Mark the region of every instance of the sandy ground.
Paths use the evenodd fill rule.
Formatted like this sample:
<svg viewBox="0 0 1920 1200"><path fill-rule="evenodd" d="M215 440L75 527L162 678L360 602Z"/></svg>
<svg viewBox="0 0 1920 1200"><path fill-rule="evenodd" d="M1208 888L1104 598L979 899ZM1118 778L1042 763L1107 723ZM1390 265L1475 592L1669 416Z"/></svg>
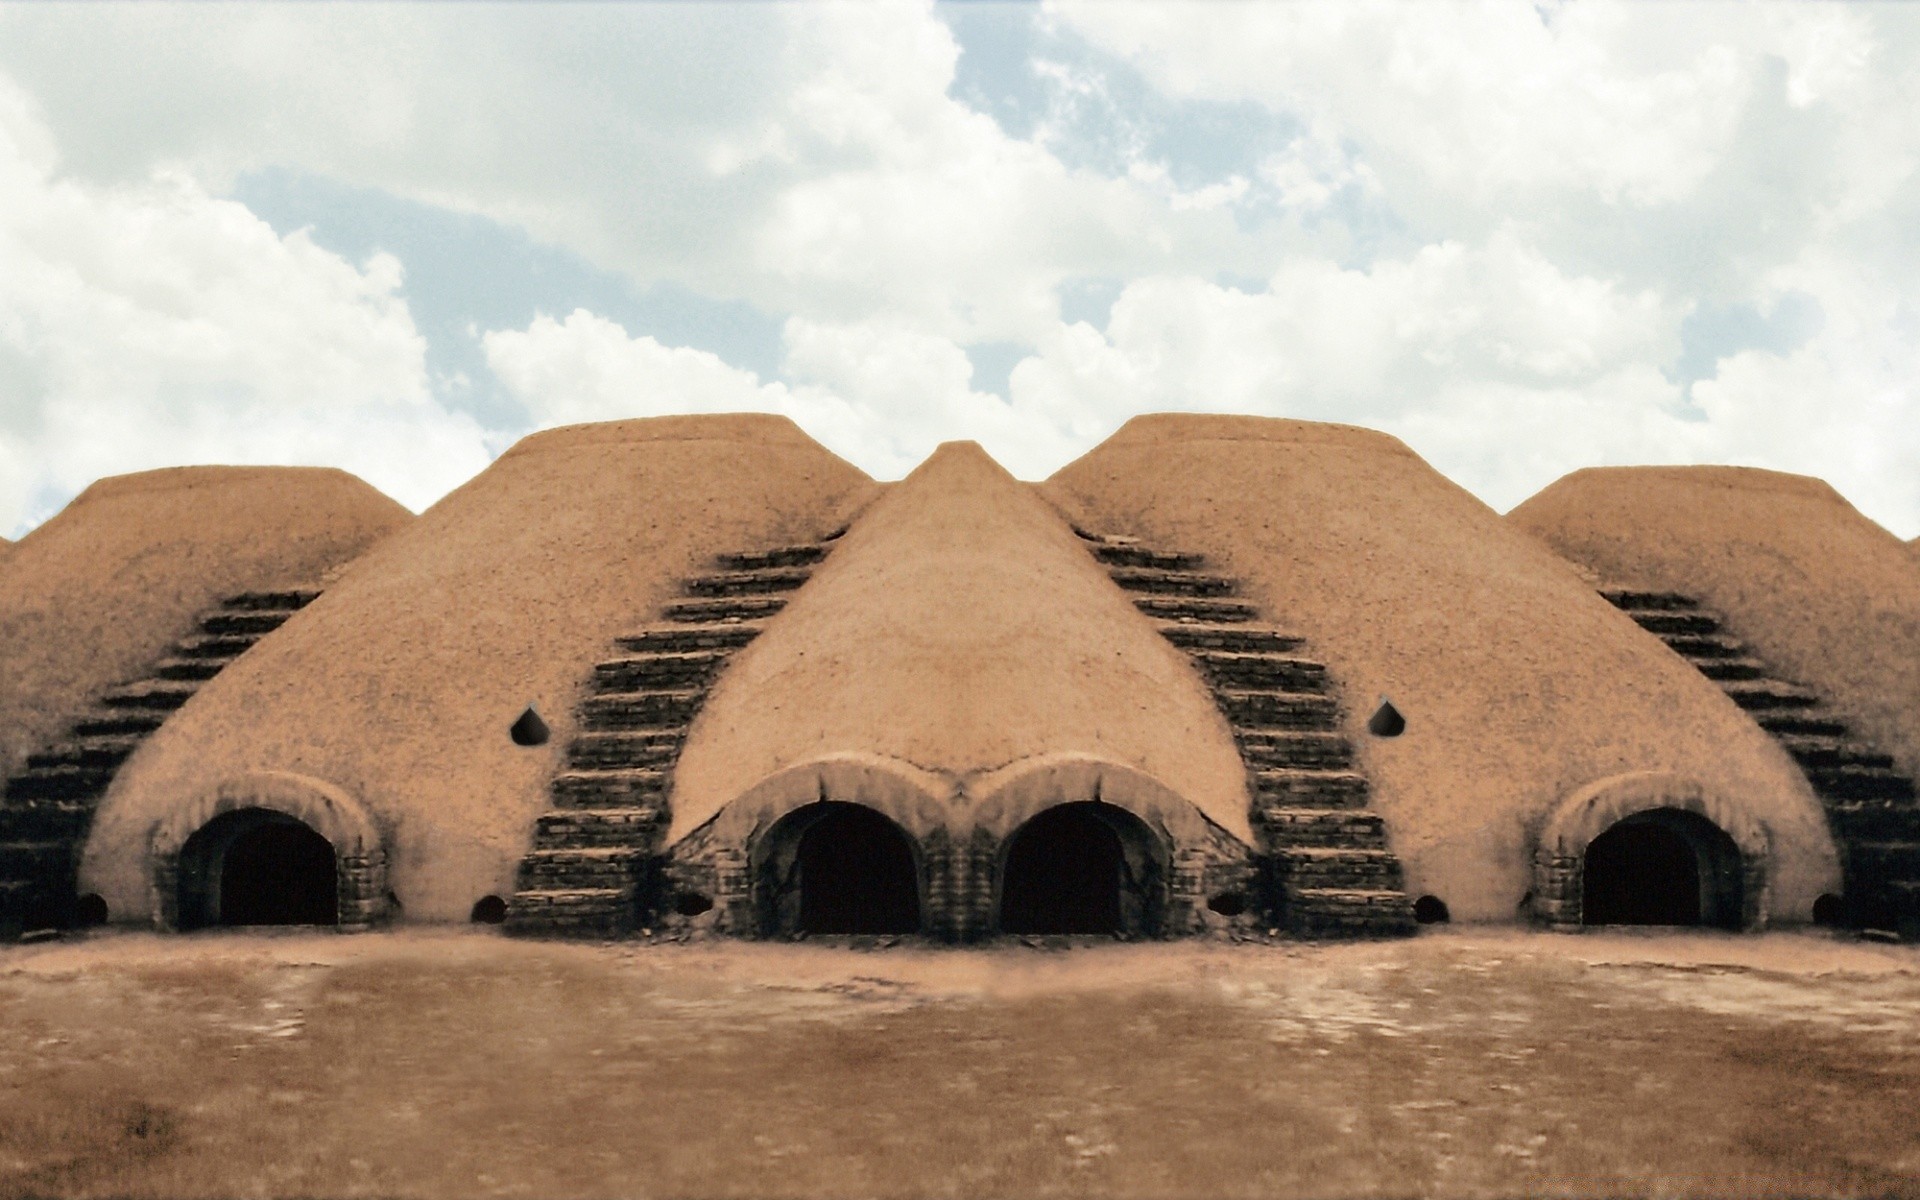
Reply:
<svg viewBox="0 0 1920 1200"><path fill-rule="evenodd" d="M1516 931L1431 931L1409 942L1331 946L1077 943L970 950L864 943L562 945L451 929L351 937L304 932L158 936L126 932L0 951L0 1194L72 1196L1133 1195L1143 1196L1920 1195L1920 950L1810 935L1538 934Z"/></svg>

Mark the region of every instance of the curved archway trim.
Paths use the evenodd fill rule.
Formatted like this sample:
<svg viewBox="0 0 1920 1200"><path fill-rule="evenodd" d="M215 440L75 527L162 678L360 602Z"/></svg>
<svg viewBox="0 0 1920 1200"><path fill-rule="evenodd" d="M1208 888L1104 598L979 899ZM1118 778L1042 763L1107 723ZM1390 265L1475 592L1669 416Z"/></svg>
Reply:
<svg viewBox="0 0 1920 1200"><path fill-rule="evenodd" d="M162 929L179 927L179 863L181 851L193 834L221 815L249 808L267 809L293 817L326 838L335 850L339 882L339 924L342 929L366 929L386 913L387 858L380 830L360 803L344 790L322 780L292 772L262 771L226 780L169 813L154 826L149 839L155 918Z"/></svg>
<svg viewBox="0 0 1920 1200"><path fill-rule="evenodd" d="M1767 912L1765 888L1772 838L1766 823L1748 810L1693 779L1669 772L1633 772L1603 778L1575 790L1554 810L1537 839L1534 860L1534 910L1537 917L1554 928L1576 928L1582 923L1584 857L1589 843L1623 819L1653 809L1673 809L1701 816L1727 835L1739 851L1742 869L1742 929L1762 926Z"/></svg>

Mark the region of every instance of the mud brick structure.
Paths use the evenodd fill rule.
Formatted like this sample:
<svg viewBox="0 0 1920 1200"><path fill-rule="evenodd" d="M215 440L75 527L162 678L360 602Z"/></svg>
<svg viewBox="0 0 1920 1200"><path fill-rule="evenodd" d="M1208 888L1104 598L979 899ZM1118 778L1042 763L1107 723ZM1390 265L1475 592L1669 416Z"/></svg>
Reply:
<svg viewBox="0 0 1920 1200"><path fill-rule="evenodd" d="M1385 434L1344 426L1200 414L1140 417L1043 483L1017 481L972 443L944 445L903 480L878 484L779 417L740 415L632 420L536 433L417 519L340 473L203 467L103 481L0 556L0 936L107 922L144 925L490 923L516 936L918 937L963 945L1012 936L1334 938L1406 936L1433 921L1765 927L1813 922L1915 933L1920 904L1920 556L1811 479L1717 468L1577 472L1503 519Z"/></svg>

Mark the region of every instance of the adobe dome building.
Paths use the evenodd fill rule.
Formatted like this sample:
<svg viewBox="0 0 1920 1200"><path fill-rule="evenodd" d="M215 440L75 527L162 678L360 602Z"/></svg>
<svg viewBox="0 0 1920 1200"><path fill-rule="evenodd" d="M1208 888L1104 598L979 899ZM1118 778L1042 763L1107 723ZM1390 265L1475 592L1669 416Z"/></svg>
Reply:
<svg viewBox="0 0 1920 1200"><path fill-rule="evenodd" d="M1709 673L1804 765L1840 838L1854 920L1883 925L1913 919L1920 896L1920 812L1915 812L1913 778L1920 773L1920 564L1906 546L1817 479L1746 467L1593 468L1568 475L1514 510L1508 519L1590 573L1610 598L1701 670Z"/></svg>
<svg viewBox="0 0 1920 1200"><path fill-rule="evenodd" d="M944 445L903 481L879 485L776 416L655 417L530 435L441 503L343 558L321 594L192 692L146 713L148 737L122 763L94 764L99 802L64 809L65 909L15 917L18 924L491 923L528 937L703 929L736 936L915 935L963 943L1005 934L1392 936L1429 921L1698 924L1737 928L1888 916L1845 888L1833 807L1752 710L1601 595L1583 569L1447 481L1396 440L1363 429L1249 417L1141 417L1042 484L1017 482L972 443ZM9 788L0 820L42 812L54 720ZM164 660L174 631L75 692L81 709ZM185 626L229 593L223 584L182 611Z"/></svg>
<svg viewBox="0 0 1920 1200"><path fill-rule="evenodd" d="M0 821L0 929L56 917L71 920L71 857L104 785L149 732L237 655L304 605L339 567L411 518L405 509L349 474L326 468L193 467L152 471L100 480L7 552L0 578L0 777L8 780Z"/></svg>

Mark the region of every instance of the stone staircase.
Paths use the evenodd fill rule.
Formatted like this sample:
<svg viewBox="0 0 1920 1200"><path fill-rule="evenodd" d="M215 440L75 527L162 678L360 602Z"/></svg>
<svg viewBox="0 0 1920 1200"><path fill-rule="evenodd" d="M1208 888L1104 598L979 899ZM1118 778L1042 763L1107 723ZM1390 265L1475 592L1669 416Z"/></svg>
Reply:
<svg viewBox="0 0 1920 1200"><path fill-rule="evenodd" d="M1815 692L1777 678L1693 598L1673 592L1602 588L1601 594L1718 685L1797 761L1824 807L1844 864L1845 922L1857 928L1900 929L1910 938L1920 933L1920 811L1914 781L1894 770L1892 758L1863 744Z"/></svg>
<svg viewBox="0 0 1920 1200"><path fill-rule="evenodd" d="M55 744L27 758L24 770L7 780L0 808L0 938L104 920L104 913L84 911L76 894L76 863L96 807L121 766L141 743L210 679L319 595L317 588L288 588L244 593L230 597L198 620L194 633L176 643L144 679L109 690Z"/></svg>
<svg viewBox="0 0 1920 1200"><path fill-rule="evenodd" d="M1255 605L1237 598L1234 579L1208 570L1201 555L1152 550L1131 539L1082 534L1093 554L1172 644L1186 652L1209 685L1236 738L1253 796L1252 818L1273 924L1298 936L1332 938L1395 936L1412 933L1416 926L1404 888L1401 864L1388 845L1383 818L1369 810L1369 780L1355 768L1353 748L1339 729L1339 709L1325 665L1300 654L1304 641L1261 622Z"/></svg>
<svg viewBox="0 0 1920 1200"><path fill-rule="evenodd" d="M649 916L670 809L671 777L688 729L730 655L753 640L831 549L831 541L719 556L713 572L686 580L683 597L666 604L661 622L616 639L617 655L595 665L578 708L578 732L566 749L563 767L550 783L551 808L537 819L533 847L521 863L516 892L507 907L506 930L523 935L614 937L630 932Z"/></svg>

